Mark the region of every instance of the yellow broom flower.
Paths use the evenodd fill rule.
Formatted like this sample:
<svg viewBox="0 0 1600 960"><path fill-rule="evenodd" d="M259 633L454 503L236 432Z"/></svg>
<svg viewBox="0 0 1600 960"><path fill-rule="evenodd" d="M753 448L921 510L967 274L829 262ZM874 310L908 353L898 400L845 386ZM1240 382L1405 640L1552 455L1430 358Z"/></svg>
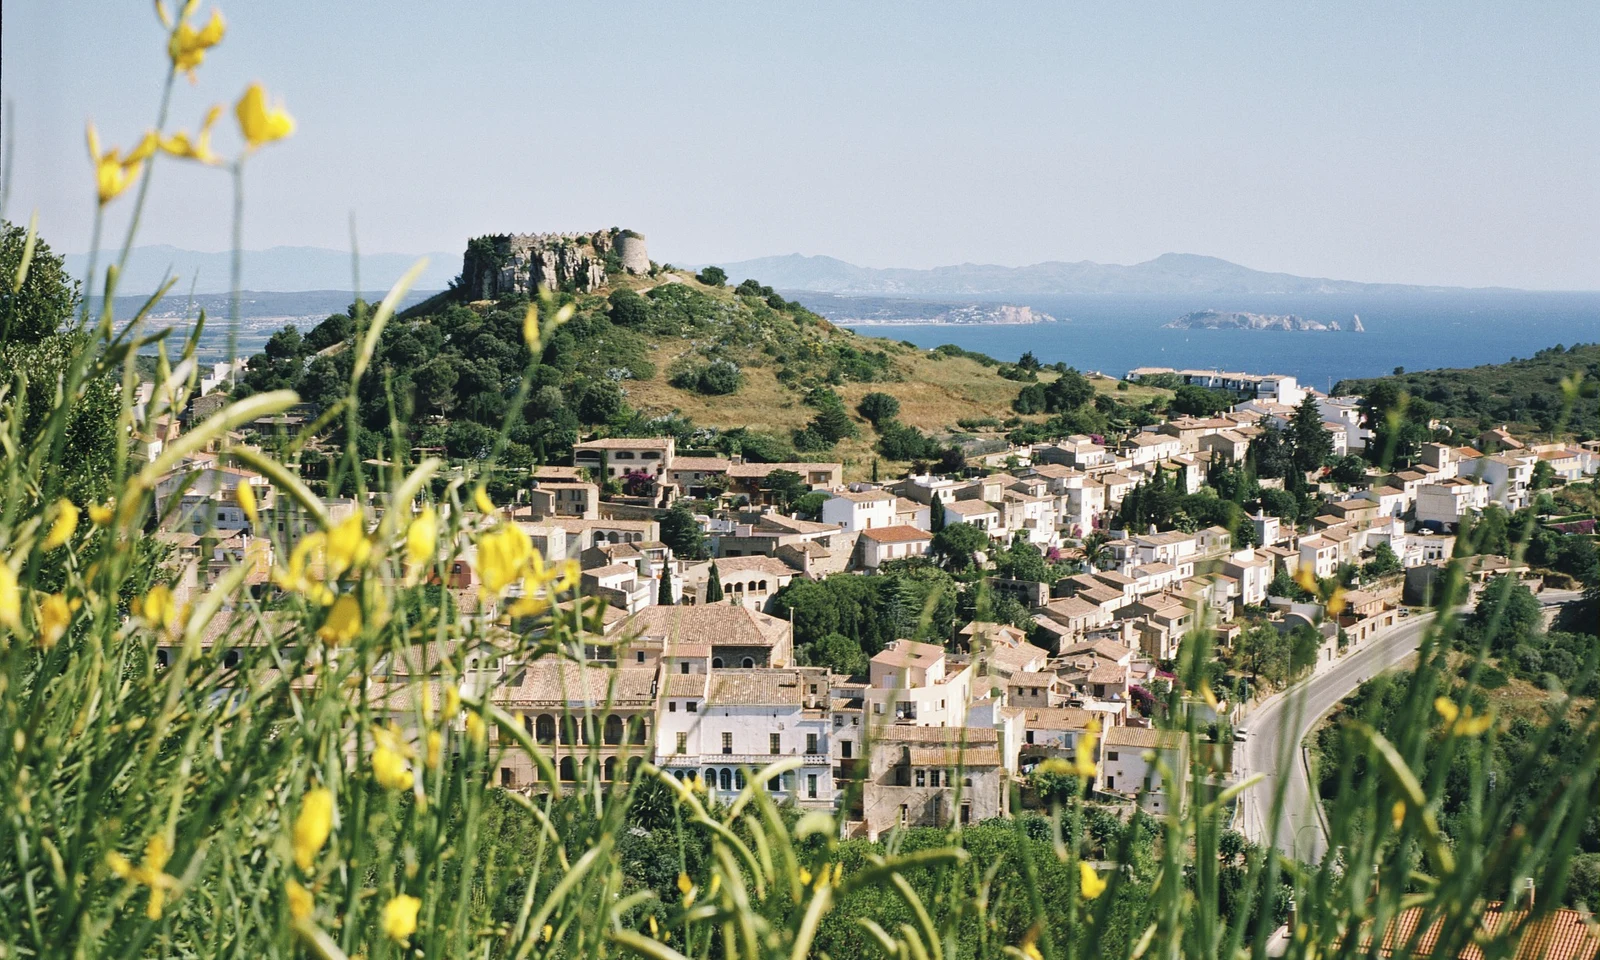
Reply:
<svg viewBox="0 0 1600 960"><path fill-rule="evenodd" d="M92 123L87 126L87 146L95 167L98 203L103 206L127 190L138 178L142 170L144 160L154 152L158 145L158 138L155 132L148 132L136 147L124 156L118 148L102 151L97 131Z"/></svg>
<svg viewBox="0 0 1600 960"><path fill-rule="evenodd" d="M431 563L435 557L438 536L437 515L432 507L425 507L409 524L406 535L406 548L408 562L415 567L422 567Z"/></svg>
<svg viewBox="0 0 1600 960"><path fill-rule="evenodd" d="M259 521L256 496L249 482L242 482L236 485L234 492L236 501L248 522L254 527L258 525Z"/></svg>
<svg viewBox="0 0 1600 960"><path fill-rule="evenodd" d="M438 768L442 754L442 734L436 730L432 730L427 733L425 747L425 763L431 768Z"/></svg>
<svg viewBox="0 0 1600 960"><path fill-rule="evenodd" d="M379 784L387 789L398 790L412 789L414 777L406 762L410 752L398 727L392 724L388 727L374 727L373 734L375 745L371 760L375 778Z"/></svg>
<svg viewBox="0 0 1600 960"><path fill-rule="evenodd" d="M1088 863L1080 860L1079 864L1080 876L1080 892L1084 900L1093 900L1099 897L1106 889L1107 883Z"/></svg>
<svg viewBox="0 0 1600 960"><path fill-rule="evenodd" d="M204 27L197 29L188 22L190 15L197 4L190 2L185 5L169 38L168 53L175 70L187 75L192 84L195 80L195 70L203 61L207 51L221 42L225 33L226 25L219 11L214 8L209 19ZM165 22L169 22L164 10L159 3L157 7Z"/></svg>
<svg viewBox="0 0 1600 960"><path fill-rule="evenodd" d="M291 135L295 129L295 122L281 103L268 107L264 88L258 83L251 83L236 105L235 111L241 132L251 150Z"/></svg>
<svg viewBox="0 0 1600 960"><path fill-rule="evenodd" d="M327 538L327 556L328 576L330 580L338 578L347 572L357 570L365 564L371 552L371 544L368 538L363 514L355 512L329 531Z"/></svg>
<svg viewBox="0 0 1600 960"><path fill-rule="evenodd" d="M309 918L314 910L314 901L312 893L296 881L291 879L286 883L286 893L291 916L297 920L304 920Z"/></svg>
<svg viewBox="0 0 1600 960"><path fill-rule="evenodd" d="M80 511L70 500L63 498L57 502L56 516L49 532L41 547L46 551L53 550L67 543L77 528Z"/></svg>
<svg viewBox="0 0 1600 960"><path fill-rule="evenodd" d="M177 879L162 872L171 855L170 846L164 836L158 834L151 837L147 843L142 861L137 867L120 853L113 851L107 855L108 866L118 877L149 887L150 891L146 914L149 919L157 921L161 918L167 891L177 887Z"/></svg>
<svg viewBox="0 0 1600 960"><path fill-rule="evenodd" d="M474 489L473 497L475 505L480 512L486 515L492 516L496 513L496 509L492 501L487 494L485 487L479 486Z"/></svg>
<svg viewBox="0 0 1600 960"><path fill-rule="evenodd" d="M326 842L331 832L335 799L332 791L326 788L314 788L306 793L302 800L300 812L293 825L292 836L294 855L297 864L302 871L310 871L318 854Z"/></svg>
<svg viewBox="0 0 1600 960"><path fill-rule="evenodd" d="M15 572L4 559L0 557L0 624L16 632L21 632L21 596Z"/></svg>
<svg viewBox="0 0 1600 960"><path fill-rule="evenodd" d="M497 597L522 574L535 554L527 535L516 524L506 524L480 537L478 541L478 570L483 595Z"/></svg>
<svg viewBox="0 0 1600 960"><path fill-rule="evenodd" d="M330 647L342 646L352 641L361 632L362 620L360 604L354 595L349 593L340 595L333 605L317 633L326 645Z"/></svg>
<svg viewBox="0 0 1600 960"><path fill-rule="evenodd" d="M142 598L136 598L131 605L132 612L152 628L169 633L173 631L178 619L178 609L171 590L166 584L157 584Z"/></svg>
<svg viewBox="0 0 1600 960"><path fill-rule="evenodd" d="M1488 715L1475 716L1472 706L1459 707L1447 697L1439 696L1434 703L1436 712L1441 716L1450 732L1459 737L1470 737L1482 735L1492 726L1492 717Z"/></svg>
<svg viewBox="0 0 1600 960"><path fill-rule="evenodd" d="M38 643L41 648L47 650L53 648L65 633L71 622L77 603L69 603L62 594L53 594L45 597L39 607L39 630Z"/></svg>
<svg viewBox="0 0 1600 960"><path fill-rule="evenodd" d="M115 500L109 500L103 504L93 504L88 507L88 513L93 524L97 526L109 526L113 521L115 514Z"/></svg>
<svg viewBox="0 0 1600 960"><path fill-rule="evenodd" d="M388 901L383 909L381 920L383 932L391 939L397 942L403 942L417 930L417 919L421 904L420 898L404 894L399 894Z"/></svg>
<svg viewBox="0 0 1600 960"><path fill-rule="evenodd" d="M1098 720L1092 717L1086 725L1085 733L1076 744L1073 771L1077 776L1085 778L1094 777L1098 771L1094 759L1094 752L1101 730Z"/></svg>

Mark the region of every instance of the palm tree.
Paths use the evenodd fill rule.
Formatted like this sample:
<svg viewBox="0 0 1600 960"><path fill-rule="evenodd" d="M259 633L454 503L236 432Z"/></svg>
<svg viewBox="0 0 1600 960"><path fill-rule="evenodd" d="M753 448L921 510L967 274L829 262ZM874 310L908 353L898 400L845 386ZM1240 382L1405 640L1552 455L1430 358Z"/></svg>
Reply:
<svg viewBox="0 0 1600 960"><path fill-rule="evenodd" d="M1112 566L1115 562L1111 552L1106 545L1110 538L1104 533L1097 530L1085 535L1080 541L1078 552L1081 560L1090 572Z"/></svg>

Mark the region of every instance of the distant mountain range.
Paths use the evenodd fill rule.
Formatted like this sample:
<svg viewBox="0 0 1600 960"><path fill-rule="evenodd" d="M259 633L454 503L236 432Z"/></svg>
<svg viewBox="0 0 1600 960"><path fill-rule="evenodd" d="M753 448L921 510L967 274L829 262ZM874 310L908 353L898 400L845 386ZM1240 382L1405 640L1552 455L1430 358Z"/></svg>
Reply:
<svg viewBox="0 0 1600 960"><path fill-rule="evenodd" d="M242 268L244 290L282 292L349 290L354 286L351 253L327 248L281 246L244 253ZM196 294L226 293L230 290L231 253L227 252L202 252L163 245L134 247L118 288L123 294L148 296L169 276L179 277L172 293L187 296L192 286ZM374 253L361 255L360 284L368 299L377 301L402 274L424 254ZM429 262L414 288L436 290L445 288L461 271L462 253L426 253ZM67 254L66 267L76 277L82 278L87 267L87 254ZM97 273L114 261L115 254L107 251L99 258Z"/></svg>
<svg viewBox="0 0 1600 960"><path fill-rule="evenodd" d="M906 296L957 296L964 297L1079 294L1181 294L1275 295L1279 294L1440 292L1460 288L1363 283L1258 271L1214 257L1169 253L1143 263L1124 265L1089 262L1046 262L1020 267L968 264L922 269L860 267L832 257L794 254L720 264L733 283L749 277L779 289L842 294L896 294Z"/></svg>

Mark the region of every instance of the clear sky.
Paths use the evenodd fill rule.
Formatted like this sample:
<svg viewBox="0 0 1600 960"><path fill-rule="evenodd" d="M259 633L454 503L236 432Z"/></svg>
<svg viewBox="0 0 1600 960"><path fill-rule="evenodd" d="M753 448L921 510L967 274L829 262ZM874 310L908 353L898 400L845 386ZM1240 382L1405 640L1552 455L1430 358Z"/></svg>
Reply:
<svg viewBox="0 0 1600 960"><path fill-rule="evenodd" d="M802 251L878 267L1089 259L1132 263L1170 251L1212 254L1261 269L1371 281L1600 290L1600 2L989 3L461 3L222 0L230 30L191 86L180 81L172 119L192 127L212 101L231 102L252 78L284 96L301 129L250 163L245 244L345 247L353 211L364 251L458 251L473 233L627 226L647 233L655 259L688 264ZM0 82L14 129L16 172L7 216L22 221L37 207L46 237L61 252L87 248L92 200L81 125L92 116L109 142L127 144L153 119L165 58L149 2L14 0L5 5ZM144 241L210 251L228 246L226 175L169 163L157 171Z"/></svg>

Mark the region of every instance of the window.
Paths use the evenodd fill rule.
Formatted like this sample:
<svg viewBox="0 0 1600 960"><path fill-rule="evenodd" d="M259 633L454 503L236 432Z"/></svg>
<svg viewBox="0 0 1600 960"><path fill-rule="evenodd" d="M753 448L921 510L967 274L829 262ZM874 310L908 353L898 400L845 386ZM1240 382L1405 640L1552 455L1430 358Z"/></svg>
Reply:
<svg viewBox="0 0 1600 960"><path fill-rule="evenodd" d="M818 753L818 734L809 732L806 736L806 753L810 754L814 754Z"/></svg>
<svg viewBox="0 0 1600 960"><path fill-rule="evenodd" d="M678 703L675 701L669 701L668 707L669 713L674 713L678 711Z"/></svg>
<svg viewBox="0 0 1600 960"><path fill-rule="evenodd" d="M725 755L731 755L733 752L733 736L731 732L723 732L721 737L722 743L722 753Z"/></svg>
<svg viewBox="0 0 1600 960"><path fill-rule="evenodd" d="M745 668L752 668L756 665L754 659L750 657L744 657L740 665Z"/></svg>
<svg viewBox="0 0 1600 960"><path fill-rule="evenodd" d="M723 666L723 660L719 657L717 658L713 658L712 663L712 667L716 669L721 669Z"/></svg>
<svg viewBox="0 0 1600 960"><path fill-rule="evenodd" d="M680 670L680 674L687 675L690 671L690 666L688 662L682 662L679 664Z"/></svg>
<svg viewBox="0 0 1600 960"><path fill-rule="evenodd" d="M675 753L680 755L687 752L687 732L678 732L676 736Z"/></svg>
<svg viewBox="0 0 1600 960"><path fill-rule="evenodd" d="M818 795L818 778L816 774L807 774L807 794L808 798L815 799Z"/></svg>
<svg viewBox="0 0 1600 960"><path fill-rule="evenodd" d="M744 789L746 782L745 774L742 767L734 771L735 787L740 790Z"/></svg>
<svg viewBox="0 0 1600 960"><path fill-rule="evenodd" d="M643 650L636 652L636 662L641 664L645 662L645 654Z"/></svg>
<svg viewBox="0 0 1600 960"><path fill-rule="evenodd" d="M1033 730L1028 730L1025 734L1025 742L1030 745L1035 743Z"/></svg>
<svg viewBox="0 0 1600 960"><path fill-rule="evenodd" d="M514 777L512 769L508 767L500 767L500 782L502 787L512 787L514 784Z"/></svg>
<svg viewBox="0 0 1600 960"><path fill-rule="evenodd" d="M686 710L690 713L696 713L698 709L698 702L692 700L690 701L686 701Z"/></svg>
<svg viewBox="0 0 1600 960"><path fill-rule="evenodd" d="M940 770L935 769L929 771L929 786L936 788L940 786L941 774Z"/></svg>
<svg viewBox="0 0 1600 960"><path fill-rule="evenodd" d="M851 759L852 755L853 745L851 740L843 740L841 743L841 757L844 759Z"/></svg>
<svg viewBox="0 0 1600 960"><path fill-rule="evenodd" d="M914 771L914 778L915 786L920 787L926 786L926 770L919 768Z"/></svg>
<svg viewBox="0 0 1600 960"><path fill-rule="evenodd" d="M769 752L775 755L781 753L781 734L773 733L769 735Z"/></svg>
<svg viewBox="0 0 1600 960"><path fill-rule="evenodd" d="M720 770L720 786L722 790L727 791L733 789L732 771L726 767Z"/></svg>
<svg viewBox="0 0 1600 960"><path fill-rule="evenodd" d="M1116 751L1109 751L1106 755L1107 761L1116 762L1119 758L1119 753Z"/></svg>
<svg viewBox="0 0 1600 960"><path fill-rule="evenodd" d="M971 803L963 803L961 807L960 820L963 825L971 823Z"/></svg>

